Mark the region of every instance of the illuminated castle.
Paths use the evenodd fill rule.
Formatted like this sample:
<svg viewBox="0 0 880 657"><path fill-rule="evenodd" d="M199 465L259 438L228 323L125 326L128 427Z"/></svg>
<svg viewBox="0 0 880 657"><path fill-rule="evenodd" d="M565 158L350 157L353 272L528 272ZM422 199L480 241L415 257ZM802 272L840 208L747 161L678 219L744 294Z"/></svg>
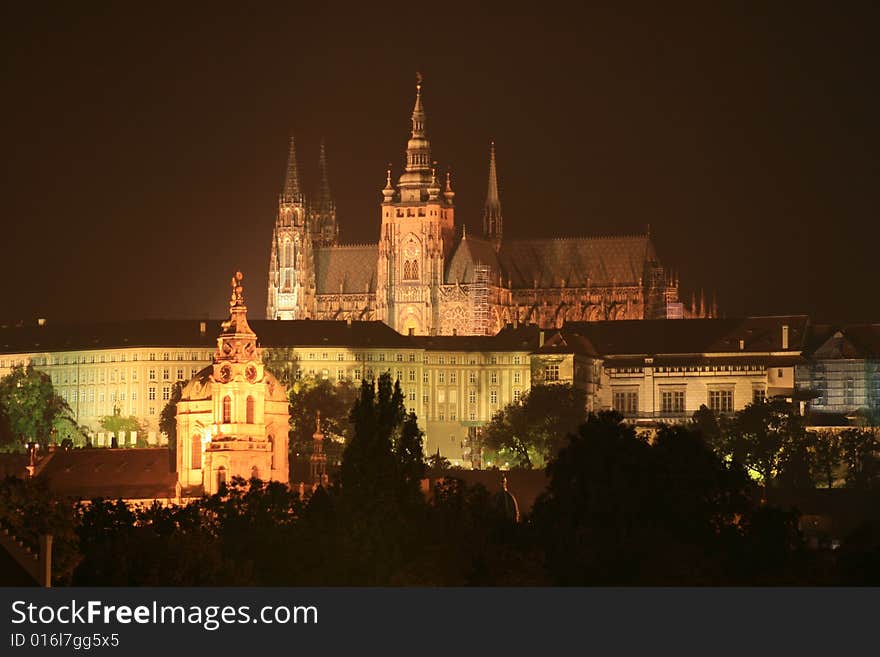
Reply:
<svg viewBox="0 0 880 657"><path fill-rule="evenodd" d="M300 188L294 142L291 138L287 172L273 235L269 273L267 319L381 320L401 333L420 335L492 335L509 323L534 323L546 328L560 327L566 321L711 317L718 313L702 300L686 309L679 300L678 280L660 263L649 233L633 236L511 240L504 238L494 143L490 146L488 184L481 235L469 235L455 226L454 193L449 172L439 177L427 136L421 77L417 85L404 171L394 184L390 167L382 193L379 243L342 245L328 182L325 151L321 149L321 190L315 207L308 205Z"/></svg>

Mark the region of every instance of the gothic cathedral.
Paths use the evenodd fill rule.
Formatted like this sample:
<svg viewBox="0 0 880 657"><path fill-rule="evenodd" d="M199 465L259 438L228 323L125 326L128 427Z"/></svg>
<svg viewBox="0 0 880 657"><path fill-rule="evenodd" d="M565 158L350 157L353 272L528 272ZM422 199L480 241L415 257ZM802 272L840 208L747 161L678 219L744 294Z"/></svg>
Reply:
<svg viewBox="0 0 880 657"><path fill-rule="evenodd" d="M394 184L390 167L381 194L379 243L340 244L335 208L330 194L325 149L321 146L321 185L316 204L308 205L301 190L294 142L291 137L286 179L281 196L272 241L269 272L267 319L381 320L399 332L418 335L492 335L509 323L534 323L546 328L560 327L566 321L673 318L716 315L702 300L698 311L693 300L689 308L680 302L678 280L660 263L648 231L644 235L517 240L504 239L494 142L490 145L487 195L483 212L481 234L471 235L455 224L454 192L449 172L438 177L437 165L432 158L419 76L403 172Z"/></svg>

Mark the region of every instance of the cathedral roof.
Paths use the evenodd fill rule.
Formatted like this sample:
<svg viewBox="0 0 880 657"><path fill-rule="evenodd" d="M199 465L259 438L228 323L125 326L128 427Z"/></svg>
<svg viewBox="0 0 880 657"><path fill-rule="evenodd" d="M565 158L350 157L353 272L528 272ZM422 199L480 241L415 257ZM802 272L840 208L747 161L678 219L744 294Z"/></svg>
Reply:
<svg viewBox="0 0 880 657"><path fill-rule="evenodd" d="M467 236L460 241L446 269L446 284L463 283L472 283L475 265L485 265L489 267L489 282L497 283L498 276L501 271L496 251L492 243L485 239Z"/></svg>
<svg viewBox="0 0 880 657"><path fill-rule="evenodd" d="M346 245L314 248L316 294L348 293L374 293L376 289L376 282L378 255L378 244L367 244L363 245Z"/></svg>
<svg viewBox="0 0 880 657"><path fill-rule="evenodd" d="M620 237L544 239L507 241L502 242L498 257L505 280L509 278L513 289L534 288L551 288L564 286L586 286L588 278L591 285L638 285L644 272L646 262L657 259L653 245L648 235Z"/></svg>
<svg viewBox="0 0 880 657"><path fill-rule="evenodd" d="M588 278L591 285L601 286L620 285L639 285L647 262L658 259L649 236L543 239L504 241L497 253L491 240L466 235L459 243L446 269L446 283L473 283L474 265L488 265L490 282L497 284L499 274L505 287L509 279L513 289L552 288L567 286L586 286Z"/></svg>

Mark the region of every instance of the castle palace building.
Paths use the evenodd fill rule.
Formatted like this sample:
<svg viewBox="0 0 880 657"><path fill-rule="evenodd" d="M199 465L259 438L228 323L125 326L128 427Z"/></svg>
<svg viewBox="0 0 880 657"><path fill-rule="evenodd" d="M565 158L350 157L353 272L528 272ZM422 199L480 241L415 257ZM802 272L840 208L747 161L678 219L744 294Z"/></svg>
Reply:
<svg viewBox="0 0 880 657"><path fill-rule="evenodd" d="M678 280L660 262L649 234L630 236L511 240L504 237L494 142L489 151L488 189L483 213L482 234L472 236L455 225L455 197L449 172L438 177L436 162L432 160L420 79L412 114L405 169L394 184L390 167L381 194L379 242L354 245L339 244L338 222L328 183L325 150L321 148L321 185L317 203L308 205L301 190L294 142L291 138L287 173L272 239L268 287L267 319L380 320L401 333L417 335L493 335L510 323L533 323L545 328L558 328L568 321L711 317L717 314L701 297L699 309L693 299L688 309L680 302Z"/></svg>

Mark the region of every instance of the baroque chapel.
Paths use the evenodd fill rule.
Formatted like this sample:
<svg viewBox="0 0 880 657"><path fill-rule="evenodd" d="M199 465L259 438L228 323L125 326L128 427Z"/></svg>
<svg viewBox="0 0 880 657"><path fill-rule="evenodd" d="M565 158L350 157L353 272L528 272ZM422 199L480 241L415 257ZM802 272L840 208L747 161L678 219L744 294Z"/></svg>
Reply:
<svg viewBox="0 0 880 657"><path fill-rule="evenodd" d="M199 490L212 495L234 477L251 478L287 483L289 475L288 454L289 404L286 389L264 366L261 347L247 320L247 309L243 300L242 274L238 271L232 279L229 319L222 323L212 364L201 370L183 387L177 407L176 426L177 430L176 467L179 489L188 491Z"/></svg>
<svg viewBox="0 0 880 657"><path fill-rule="evenodd" d="M371 244L341 244L335 209L330 193L323 141L321 148L321 183L317 203L308 205L300 187L294 139L290 140L287 171L272 238L268 286L267 319L381 320L404 335L494 335L507 324L533 323L545 328L557 328L567 321L712 317L718 313L701 298L699 309L692 297L690 308L679 302L679 281L659 261L649 231L642 235L513 240L504 238L494 142L490 145L487 194L483 211L481 235L471 235L455 224L455 194L449 172L439 178L432 156L419 76L404 169L395 184L390 166L381 193L379 241Z"/></svg>

